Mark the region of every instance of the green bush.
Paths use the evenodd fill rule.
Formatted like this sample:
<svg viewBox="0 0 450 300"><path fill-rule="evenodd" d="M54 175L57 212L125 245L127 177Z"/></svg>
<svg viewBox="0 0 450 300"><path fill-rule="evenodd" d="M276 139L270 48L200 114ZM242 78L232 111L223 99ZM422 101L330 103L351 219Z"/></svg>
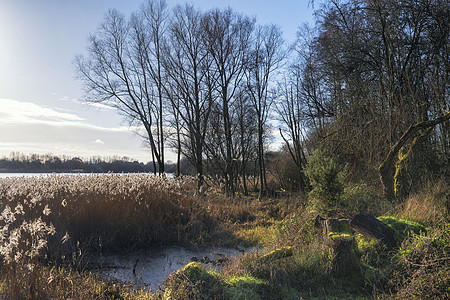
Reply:
<svg viewBox="0 0 450 300"><path fill-rule="evenodd" d="M387 200L378 194L374 188L364 183L361 184L354 184L346 186L343 193L341 197L341 204L343 209L349 213L353 213L364 212L375 215L379 215L390 209L391 205Z"/></svg>
<svg viewBox="0 0 450 300"><path fill-rule="evenodd" d="M338 163L335 159L326 155L322 150L315 150L309 158L308 163L305 169L305 173L308 178L313 189L309 194L309 195L315 202L316 209L323 213L327 213L340 207L341 197L344 191L345 185L345 180L347 176L347 168Z"/></svg>

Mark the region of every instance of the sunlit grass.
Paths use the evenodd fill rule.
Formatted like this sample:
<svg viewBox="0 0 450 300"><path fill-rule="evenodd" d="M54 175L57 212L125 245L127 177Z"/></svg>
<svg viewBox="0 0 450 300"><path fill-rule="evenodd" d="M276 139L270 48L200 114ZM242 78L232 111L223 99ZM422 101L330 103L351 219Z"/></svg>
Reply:
<svg viewBox="0 0 450 300"><path fill-rule="evenodd" d="M241 225L250 222L263 224L273 217L280 218L278 211L272 204L264 205L246 198L229 200L218 193L195 197L195 180L189 177L178 179L147 175L122 175L111 174L105 175L76 176L72 175L54 175L46 177L8 178L0 180L0 255L4 265L0 267L1 277L2 295L17 295L27 298L34 293L58 295L64 298L58 291L65 291L71 297L77 298L78 288L83 287L93 293L100 293L104 282L99 278L86 275L73 275L83 269L90 256L120 251L133 251L142 248L165 244L203 244L236 245L241 243L247 245L257 244L259 240L243 240L236 232ZM55 275L56 270L53 266L66 266L69 271ZM53 285L45 284L44 278L56 278ZM26 286L32 286L34 291L27 290Z"/></svg>
<svg viewBox="0 0 450 300"><path fill-rule="evenodd" d="M179 241L184 230L191 219L192 214L202 213L197 204L193 202L193 181L189 179L175 179L144 175L112 175L106 176L99 175L81 176L54 176L34 178L13 178L0 181L0 200L3 204L1 226L9 225L9 240L14 241L10 227L23 228L31 220L36 223L32 225L42 231L45 223L50 236L55 236L48 242L52 243L63 241L74 245L95 247L99 250L119 250L125 247L146 245L163 241Z"/></svg>
<svg viewBox="0 0 450 300"><path fill-rule="evenodd" d="M213 297L260 299L280 295L285 299L338 297L343 298L366 297L377 294L395 297L396 293L404 295L410 291L419 294L427 292L418 285L422 274L426 285L439 284L434 295L441 292L447 282L448 268L444 267L448 260L448 215L442 205L446 189L441 186L412 197L402 206L391 212L394 217L380 218L403 226L422 226L402 219L413 220L427 225L427 232L420 230L403 235L404 241L398 250L388 252L376 243L357 236L361 271L344 278L335 277L332 272L333 255L331 251L333 242L314 222L317 213L300 197L291 195L280 198L259 200L255 197L237 197L229 200L218 190L195 197L195 181L191 178L177 179L146 175L111 175L104 176L56 176L33 178L17 178L0 180L0 254L2 262L0 266L0 297L28 299L33 298L78 299L105 298L132 299L160 299L165 293L179 299L207 295ZM207 276L205 280L193 282L182 276L172 276L166 283L169 289L165 291L137 290L130 284L106 280L87 271L85 263L90 256L103 255L113 252L135 251L142 248L171 244L188 245L257 246L256 250L226 263L219 273L196 266L191 271ZM420 199L433 197L434 209L420 204ZM431 212L420 220L420 211ZM415 281L404 285L409 279L411 273ZM416 207L407 204L415 198ZM438 277L428 271L431 266ZM271 255L279 251L287 255Z"/></svg>
<svg viewBox="0 0 450 300"><path fill-rule="evenodd" d="M398 215L402 218L418 222L428 226L432 226L440 223L444 221L449 222L450 196L450 184L444 180L440 180L433 184L430 183L425 189L418 193L411 195L407 198Z"/></svg>

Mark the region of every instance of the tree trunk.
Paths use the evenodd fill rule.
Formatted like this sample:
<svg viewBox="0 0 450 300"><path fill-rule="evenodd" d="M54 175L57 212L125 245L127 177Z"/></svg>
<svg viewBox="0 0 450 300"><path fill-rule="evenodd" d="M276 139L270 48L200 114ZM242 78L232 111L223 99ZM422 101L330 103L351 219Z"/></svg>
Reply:
<svg viewBox="0 0 450 300"><path fill-rule="evenodd" d="M226 195L229 199L235 196L234 181L233 183L234 177L233 166L232 145L231 124L230 120L227 95L225 90L223 98L223 117L226 147L226 156L225 169L226 177L225 175L226 183Z"/></svg>
<svg viewBox="0 0 450 300"><path fill-rule="evenodd" d="M176 172L176 176L178 179L181 175L180 163L181 161L181 145L180 130L177 123L177 159Z"/></svg>
<svg viewBox="0 0 450 300"><path fill-rule="evenodd" d="M246 162L243 162L242 177L243 182L244 194L246 196L248 196L248 190L246 180Z"/></svg>
<svg viewBox="0 0 450 300"><path fill-rule="evenodd" d="M385 159L382 163L379 168L379 173L381 182L383 186L383 190L384 194L387 199L392 201L395 199L396 195L394 187L395 164L397 161L396 159L400 150L410 139L415 138L419 134L421 130L425 130L433 127L450 119L450 112L447 112L443 115L433 120L423 121L409 127L409 128L391 149Z"/></svg>
<svg viewBox="0 0 450 300"><path fill-rule="evenodd" d="M264 173L263 166L263 159L262 140L262 135L261 130L258 125L258 158L257 156L258 162L258 168L259 172L260 184L258 196L258 198L260 201L264 193L265 187Z"/></svg>
<svg viewBox="0 0 450 300"><path fill-rule="evenodd" d="M202 149L200 145L197 145L196 162L196 169L197 175L196 173L197 181L197 195L199 195L201 194L202 188L204 181L203 166Z"/></svg>

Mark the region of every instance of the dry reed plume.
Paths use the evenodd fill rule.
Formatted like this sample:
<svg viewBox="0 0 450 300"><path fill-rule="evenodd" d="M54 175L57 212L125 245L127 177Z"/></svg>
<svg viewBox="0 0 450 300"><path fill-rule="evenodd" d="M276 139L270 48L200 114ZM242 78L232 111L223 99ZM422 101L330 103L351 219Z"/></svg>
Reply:
<svg viewBox="0 0 450 300"><path fill-rule="evenodd" d="M29 177L0 179L0 279L0 296L7 295L18 298L39 298L43 295L57 293L63 283L72 281L73 276L80 277L69 272L64 276L67 280L50 288L42 277L43 273L65 266L70 270L79 266L83 267L88 257L115 251L132 251L141 248L164 244L194 242L200 243L219 242L217 238L228 241L232 239L227 229L220 227L220 222L243 222L254 219L249 211L251 205L240 201L227 202L220 197L210 197L194 196L196 186L195 179L188 177L179 179L155 176L146 174L136 175L107 174L82 176L74 175L55 175L44 177ZM74 289L68 289L77 293Z"/></svg>
<svg viewBox="0 0 450 300"><path fill-rule="evenodd" d="M9 178L0 180L0 254L6 264L24 257L32 260L45 249L45 254L53 258L61 258L86 248L104 251L126 249L147 246L160 242L178 242L190 238L189 223L202 223L191 221L203 211L194 200L193 194L194 182L190 178L178 179L146 175L111 175L67 176L54 175L46 177L18 178Z"/></svg>

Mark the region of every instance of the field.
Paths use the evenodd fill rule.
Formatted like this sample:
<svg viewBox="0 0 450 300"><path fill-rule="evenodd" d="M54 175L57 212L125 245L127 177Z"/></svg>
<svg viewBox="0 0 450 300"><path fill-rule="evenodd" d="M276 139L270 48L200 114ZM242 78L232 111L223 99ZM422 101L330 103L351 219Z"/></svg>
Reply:
<svg viewBox="0 0 450 300"><path fill-rule="evenodd" d="M260 201L254 196L240 196L229 200L217 189L212 188L203 195L195 196L195 180L188 177L179 179L145 175L111 175L59 176L0 179L0 253L2 261L0 272L0 298L11 299L211 299L242 299L357 298L445 298L450 295L449 257L450 247L450 227L448 221L449 186L443 182L433 185L419 194L409 197L403 205L378 205L378 211L371 211L392 228L396 235L399 247L387 250L382 243L367 239L353 232L344 232L332 236L324 231L313 222L318 214L306 196L284 193ZM108 281L90 272L89 257L171 245L181 245L187 247L201 247L213 245L234 246L258 246L263 249L257 253L249 253L227 263L219 273L199 263L191 263L167 278L164 289L155 291L135 289L129 283ZM353 244L354 267L343 275L336 267L337 246L348 240ZM365 195L348 192L347 201L354 201ZM351 218L352 212L341 212L340 220Z"/></svg>

